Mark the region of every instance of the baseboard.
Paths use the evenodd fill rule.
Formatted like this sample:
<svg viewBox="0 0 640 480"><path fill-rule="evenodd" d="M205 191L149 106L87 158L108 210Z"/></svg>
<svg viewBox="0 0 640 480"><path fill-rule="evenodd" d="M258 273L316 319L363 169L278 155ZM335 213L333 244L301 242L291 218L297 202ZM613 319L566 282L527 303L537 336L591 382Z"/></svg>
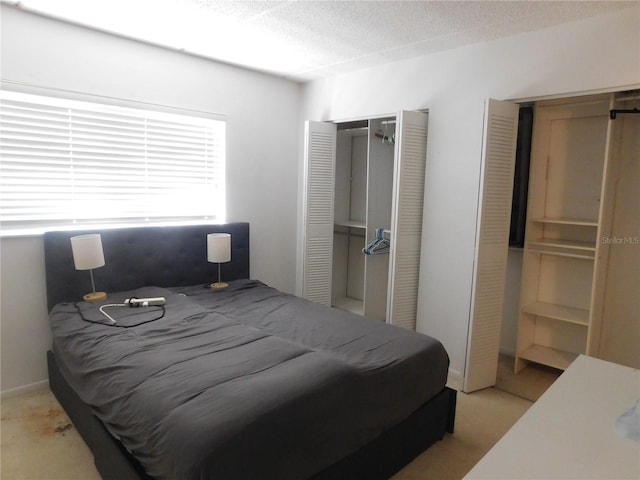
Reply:
<svg viewBox="0 0 640 480"><path fill-rule="evenodd" d="M457 371L450 369L448 371L447 386L455 390L460 391L462 390L463 381L464 377L462 372Z"/></svg>
<svg viewBox="0 0 640 480"><path fill-rule="evenodd" d="M4 390L0 393L0 400L3 400L29 393L36 391L45 389L49 387L49 380L44 380L27 385L10 389Z"/></svg>

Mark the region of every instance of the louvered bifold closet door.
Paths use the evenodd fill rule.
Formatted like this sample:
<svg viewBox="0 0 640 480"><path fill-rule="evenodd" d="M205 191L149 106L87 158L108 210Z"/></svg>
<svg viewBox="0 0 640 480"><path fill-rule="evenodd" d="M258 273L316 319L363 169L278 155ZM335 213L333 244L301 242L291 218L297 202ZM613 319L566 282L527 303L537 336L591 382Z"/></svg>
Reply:
<svg viewBox="0 0 640 480"><path fill-rule="evenodd" d="M303 269L303 298L327 305L331 305L331 290L333 251L334 205L335 162L336 154L336 124L307 121L305 125L305 142L303 212L304 238Z"/></svg>
<svg viewBox="0 0 640 480"><path fill-rule="evenodd" d="M394 177L388 298L387 307L387 322L409 329L415 330L416 322L420 256L424 194L428 116L426 113L403 111L399 113L396 131L396 156L394 170Z"/></svg>
<svg viewBox="0 0 640 480"><path fill-rule="evenodd" d="M495 385L496 380L503 308L513 185L519 107L515 104L490 99L486 102L479 203L476 231L475 263L473 277L470 322L463 390L469 392Z"/></svg>

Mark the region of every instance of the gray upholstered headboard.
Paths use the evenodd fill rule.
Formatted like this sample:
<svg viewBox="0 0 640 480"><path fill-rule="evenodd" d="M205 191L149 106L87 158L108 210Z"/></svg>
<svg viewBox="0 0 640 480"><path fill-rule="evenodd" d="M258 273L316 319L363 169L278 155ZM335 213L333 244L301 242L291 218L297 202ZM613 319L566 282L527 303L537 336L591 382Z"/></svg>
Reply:
<svg viewBox="0 0 640 480"><path fill-rule="evenodd" d="M221 264L222 279L227 281L249 277L249 224L244 222L218 225L204 225L161 227L142 227L77 231L52 231L44 234L44 245L48 310L61 301L76 301L92 289L89 272L75 270L70 240L72 236L90 233L101 233L106 266L93 270L97 290L111 292L124 291L146 286L172 287L211 283L217 280L218 265L207 261L206 234L211 233L231 233L232 257L230 262Z"/></svg>

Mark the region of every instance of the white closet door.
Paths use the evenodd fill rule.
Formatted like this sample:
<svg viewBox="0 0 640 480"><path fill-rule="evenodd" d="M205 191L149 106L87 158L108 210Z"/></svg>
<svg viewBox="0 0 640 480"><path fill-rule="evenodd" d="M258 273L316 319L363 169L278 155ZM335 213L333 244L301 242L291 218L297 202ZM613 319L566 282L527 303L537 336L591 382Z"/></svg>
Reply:
<svg viewBox="0 0 640 480"><path fill-rule="evenodd" d="M428 117L427 113L402 111L398 116L396 131L396 153L395 157L392 211L391 240L387 310L387 322L409 329L415 330L416 322L419 272L424 192Z"/></svg>
<svg viewBox="0 0 640 480"><path fill-rule="evenodd" d="M513 185L519 107L515 104L488 99L485 106L485 119L476 234L475 261L473 277L469 333L463 385L463 391L470 392L495 385L496 380L503 306Z"/></svg>
<svg viewBox="0 0 640 480"><path fill-rule="evenodd" d="M336 137L336 124L307 121L305 125L305 140L303 212L304 237L303 272L303 298L331 306L331 293L334 215L334 196Z"/></svg>

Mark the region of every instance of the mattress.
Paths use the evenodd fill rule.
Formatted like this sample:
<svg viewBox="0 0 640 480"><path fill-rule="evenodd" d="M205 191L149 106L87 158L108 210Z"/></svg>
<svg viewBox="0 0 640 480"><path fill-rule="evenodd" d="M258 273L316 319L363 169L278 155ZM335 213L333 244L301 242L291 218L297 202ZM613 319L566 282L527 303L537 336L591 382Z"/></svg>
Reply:
<svg viewBox="0 0 640 480"><path fill-rule="evenodd" d="M174 288L146 287L132 291L109 294L108 303L120 303L127 297L166 297L165 307L104 308L118 323L110 326L96 304L82 302L56 304L50 315L54 351L64 377L83 400L142 465L147 473L155 479L306 479L353 452L407 417L444 388L449 361L443 346L433 338L314 303L283 293L254 280L237 280L220 292L198 286Z"/></svg>

